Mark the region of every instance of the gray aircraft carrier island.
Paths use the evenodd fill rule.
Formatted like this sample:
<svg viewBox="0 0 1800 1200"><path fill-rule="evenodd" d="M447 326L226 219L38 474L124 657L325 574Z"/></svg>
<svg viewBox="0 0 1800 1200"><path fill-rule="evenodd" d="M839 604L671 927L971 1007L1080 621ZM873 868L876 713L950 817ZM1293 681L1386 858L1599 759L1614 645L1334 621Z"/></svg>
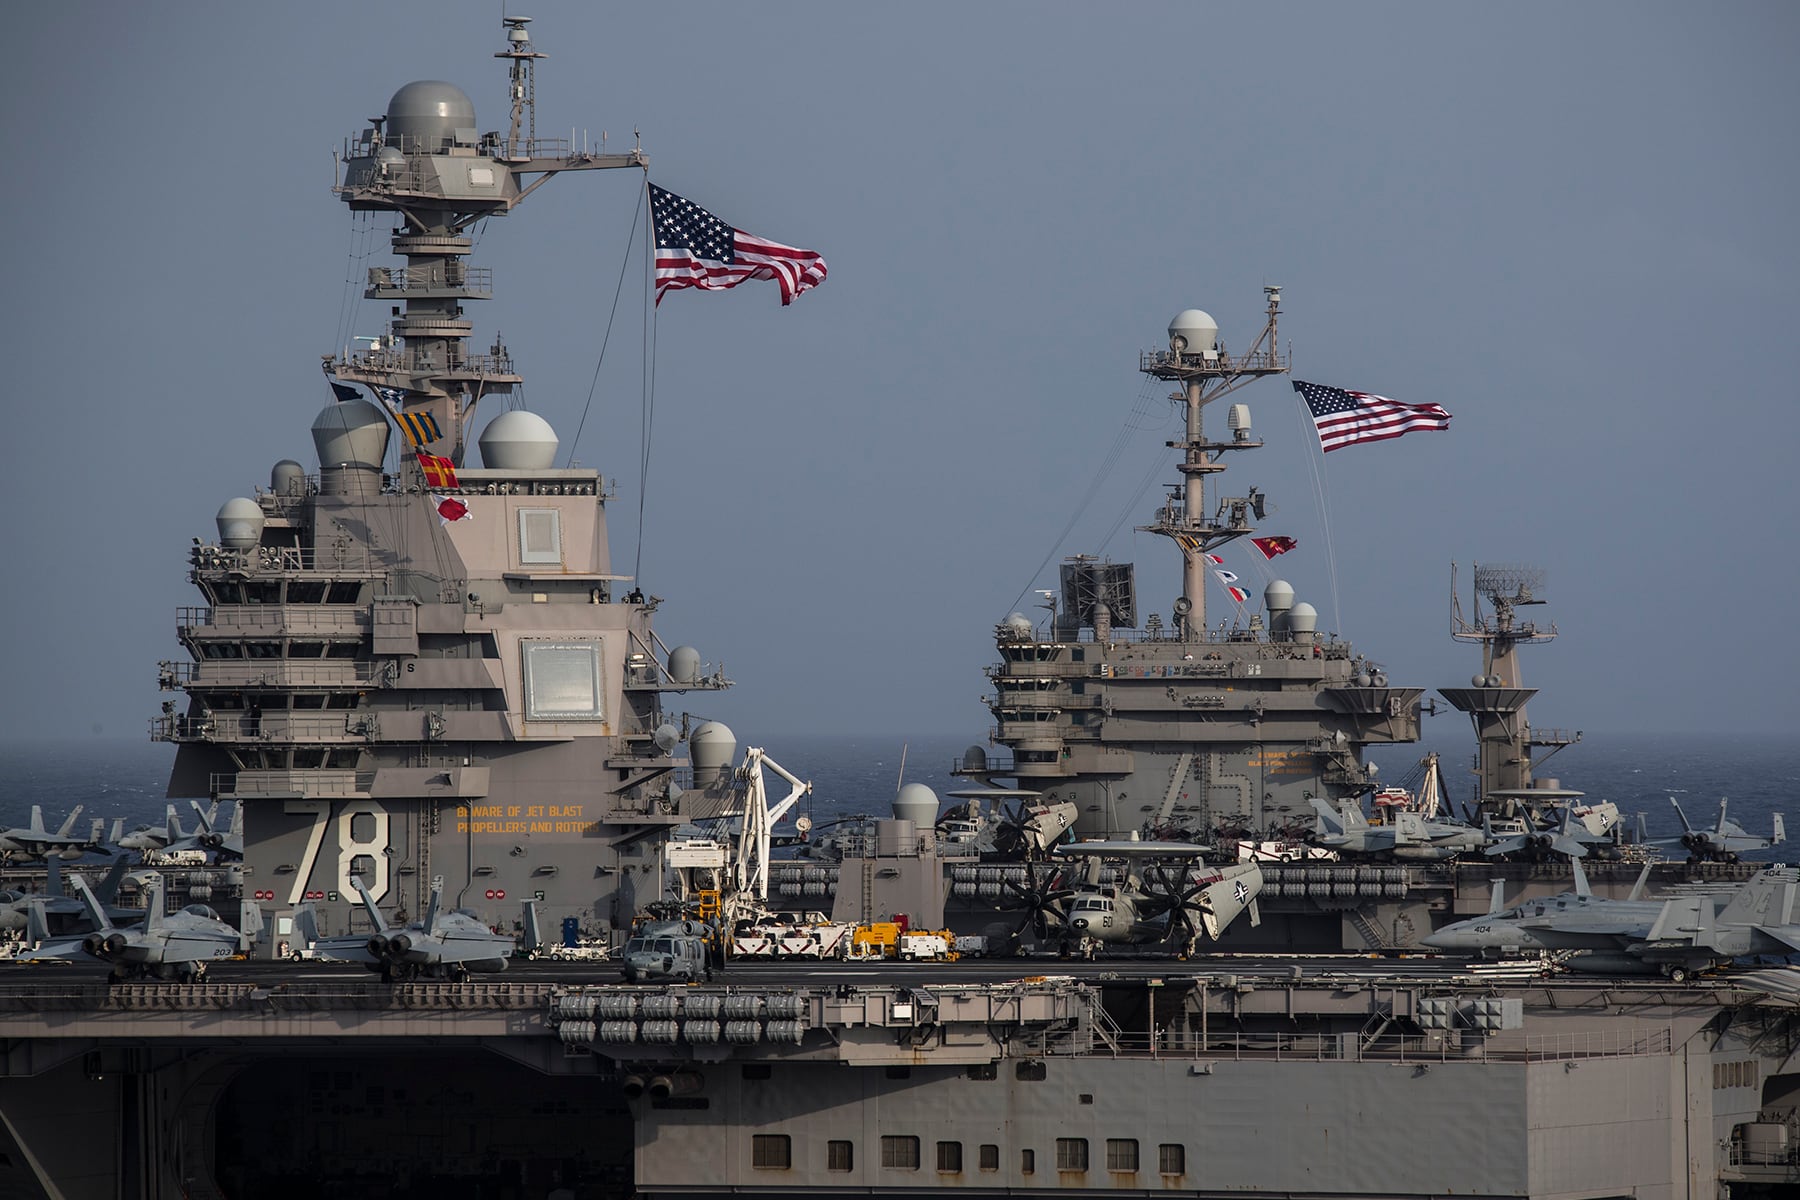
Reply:
<svg viewBox="0 0 1800 1200"><path fill-rule="evenodd" d="M836 975L800 987L778 982L664 988L526 981L383 986L285 975L232 983L7 987L0 993L5 1075L0 1080L0 1195L80 1200L367 1195L545 1195L560 1182L579 1195L912 1194L953 1189L1021 1195L1174 1192L1191 1195L1714 1198L1800 1184L1793 1148L1800 1092L1794 971L1766 970L1701 985L1598 981L1509 984L1454 976L1427 963L1341 963L1175 972L1167 962L1076 975L1007 977L986 967Z"/></svg>

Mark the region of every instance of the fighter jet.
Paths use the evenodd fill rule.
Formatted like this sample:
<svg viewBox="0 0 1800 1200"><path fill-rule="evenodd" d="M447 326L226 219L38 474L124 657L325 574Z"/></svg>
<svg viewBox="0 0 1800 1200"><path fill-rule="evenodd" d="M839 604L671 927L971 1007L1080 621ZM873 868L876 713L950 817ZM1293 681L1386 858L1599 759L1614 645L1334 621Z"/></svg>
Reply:
<svg viewBox="0 0 1800 1200"><path fill-rule="evenodd" d="M1216 941L1237 916L1249 909L1253 925L1261 922L1256 900L1264 882L1260 867L1253 863L1223 867L1189 867L1211 849L1197 844L1130 840L1074 842L1056 848L1057 858L1088 860L1085 881L1066 886L1061 875L1049 875L1040 887L1035 868L1028 867L1028 887L1008 884L1027 910L1021 929L1035 923L1040 941L1058 933L1064 951L1091 954L1098 946L1114 944L1170 944L1182 958L1193 954L1201 932ZM1127 865L1122 878L1102 884L1100 868L1104 859L1123 860ZM1181 863L1174 870L1165 865L1172 859Z"/></svg>
<svg viewBox="0 0 1800 1200"><path fill-rule="evenodd" d="M9 858L20 856L36 859L55 854L71 859L79 857L89 847L87 843L73 832L82 809L82 805L76 805L56 832L49 832L44 824L41 805L32 805L29 825L0 831L0 857Z"/></svg>
<svg viewBox="0 0 1800 1200"><path fill-rule="evenodd" d="M260 910L246 902L241 909L241 929L226 924L210 906L194 903L173 914L164 914L161 880L153 881L146 890L146 916L139 925L116 927L96 895L79 875L70 878L86 909L94 930L78 938L50 939L24 960L72 958L71 947L86 955L111 964L113 981L136 977L196 982L203 979L208 962L246 953L261 928ZM34 905L33 922L42 918Z"/></svg>
<svg viewBox="0 0 1800 1200"><path fill-rule="evenodd" d="M198 801L189 801L196 815L197 825L192 835L170 841L162 847L160 853L165 855L196 850L205 853L209 862L221 862L241 860L243 856L243 805L234 803L231 823L227 829L219 829L216 824L218 807L216 803L209 810L202 808Z"/></svg>
<svg viewBox="0 0 1800 1200"><path fill-rule="evenodd" d="M320 960L361 963L370 970L379 971L384 981L409 980L422 976L466 980L471 972L500 972L516 947L512 935L495 933L473 915L459 910L440 911L443 877L433 878L430 904L423 920L401 927L389 926L360 876L351 877L374 927L374 933L319 938L316 913L310 903L301 905L295 912L297 927ZM535 923L535 912L527 907L527 920Z"/></svg>
<svg viewBox="0 0 1800 1200"><path fill-rule="evenodd" d="M1718 823L1712 830L1696 829L1689 823L1678 801L1669 797L1685 832L1679 839L1661 839L1658 844L1680 844L1689 851L1690 861L1717 861L1736 863L1741 854L1770 847L1786 840L1783 814L1778 812L1773 815L1773 837L1764 838L1751 834L1740 825L1726 817L1728 799L1721 798Z"/></svg>
<svg viewBox="0 0 1800 1200"><path fill-rule="evenodd" d="M62 933L85 932L91 927L85 924L87 909L78 896L67 894L63 888L58 857L49 858L45 891L41 894L0 889L0 933L13 938L24 938L30 929L32 909L36 907L42 927L42 935L29 940L44 940L52 923L78 926L62 929ZM144 914L142 910L115 908L113 902L128 865L127 855L119 855L101 882L94 890L110 918L115 921L140 919Z"/></svg>
<svg viewBox="0 0 1800 1200"><path fill-rule="evenodd" d="M1370 825L1356 799L1347 799L1336 811L1320 797L1309 798L1317 814L1311 843L1347 854L1436 861L1451 858L1461 853L1481 849L1487 839L1481 829L1458 822L1431 820L1418 811L1397 810L1388 824Z"/></svg>
<svg viewBox="0 0 1800 1200"><path fill-rule="evenodd" d="M170 804L166 809L166 818L163 826L141 825L112 839L112 844L118 849L135 851L141 854L148 854L161 851L170 844L181 841L185 836L174 806Z"/></svg>
<svg viewBox="0 0 1800 1200"><path fill-rule="evenodd" d="M1648 864L1627 900L1611 900L1593 895L1579 860L1573 860L1576 891L1503 908L1498 883L1489 914L1444 927L1423 939L1425 944L1443 950L1485 954L1526 950L1573 951L1564 964L1572 970L1614 973L1661 973L1679 982L1691 972L1720 965L1742 955L1791 953L1800 949L1800 871L1778 866L1769 868L1733 891L1684 895L1658 900L1642 899Z"/></svg>

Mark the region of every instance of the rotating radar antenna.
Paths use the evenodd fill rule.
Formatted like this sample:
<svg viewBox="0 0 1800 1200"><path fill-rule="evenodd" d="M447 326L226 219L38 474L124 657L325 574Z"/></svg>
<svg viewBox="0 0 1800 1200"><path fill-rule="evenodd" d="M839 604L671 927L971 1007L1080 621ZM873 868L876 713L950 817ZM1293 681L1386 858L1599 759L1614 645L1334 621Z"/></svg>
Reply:
<svg viewBox="0 0 1800 1200"><path fill-rule="evenodd" d="M1519 623L1515 613L1519 607L1546 603L1539 595L1544 590L1545 573L1542 568L1517 564L1478 564L1473 564L1473 596L1472 618L1465 619L1456 591L1456 566L1452 566L1452 635L1459 640L1526 642L1548 641L1557 635L1553 624L1545 631L1530 623Z"/></svg>

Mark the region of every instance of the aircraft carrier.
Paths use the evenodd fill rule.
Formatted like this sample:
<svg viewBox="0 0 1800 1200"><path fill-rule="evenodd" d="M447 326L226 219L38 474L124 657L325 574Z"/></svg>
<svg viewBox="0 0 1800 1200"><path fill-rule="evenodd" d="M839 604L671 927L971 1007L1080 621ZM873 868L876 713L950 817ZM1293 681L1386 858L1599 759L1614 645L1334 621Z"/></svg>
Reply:
<svg viewBox="0 0 1800 1200"><path fill-rule="evenodd" d="M714 984L621 986L614 966L535 961L461 982L382 981L357 968L282 961L220 963L205 982L108 982L100 968L21 966L0 987L0 1195L65 1200L358 1196L566 1197L926 1193L1705 1198L1779 1193L1800 1183L1800 1075L1793 971L1744 967L1702 980L1558 976L1401 954L1434 925L1485 911L1488 868L1270 865L1268 944L1334 953L1074 961L1029 957L912 965L736 964ZM475 353L463 305L492 294L492 273L470 262L472 225L516 208L553 175L647 166L643 153L594 154L535 135L534 50L524 17L506 20L506 127L484 133L468 94L443 81L408 83L347 147L335 192L354 211L393 215L395 266L370 268L364 295L395 309L386 335L321 361L336 398L311 421L316 469L283 459L254 494L228 499L189 563L202 603L177 615L188 660L163 664L170 699L152 734L178 746L170 796L234 800L244 811L243 893L270 931L258 952L272 961L305 904L326 936L360 933L355 882L396 922L423 909L439 876L447 902L504 931L531 898L548 927L611 941L662 887L663 845L683 822L728 807L737 748L729 730L671 720L664 694L727 687L723 673L653 629L654 602L613 569L600 473L556 464L559 442L544 420L505 403L522 379L501 342ZM1423 688L1399 686L1275 590L1262 621L1208 626L1203 591L1209 548L1250 532L1259 496L1205 498L1222 456L1255 446L1245 412L1214 442L1201 427L1204 404L1257 377L1283 374L1273 288L1263 337L1247 355L1227 356L1192 312L1139 367L1181 389L1183 483L1149 527L1181 548L1185 586L1168 623L1137 620L1130 571L1078 558L1047 628L1011 619L998 628L993 740L1011 759L965 758L963 771L1073 803L1081 832L1217 835L1292 826L1312 797L1353 800L1372 784L1361 748L1417 739ZM1494 614L1463 631L1485 644L1482 674L1446 699L1476 717L1484 803L1530 799L1532 734L1511 648L1527 636ZM1508 867L1538 893L1562 886L1553 866ZM917 856L921 842L891 837L889 857Z"/></svg>

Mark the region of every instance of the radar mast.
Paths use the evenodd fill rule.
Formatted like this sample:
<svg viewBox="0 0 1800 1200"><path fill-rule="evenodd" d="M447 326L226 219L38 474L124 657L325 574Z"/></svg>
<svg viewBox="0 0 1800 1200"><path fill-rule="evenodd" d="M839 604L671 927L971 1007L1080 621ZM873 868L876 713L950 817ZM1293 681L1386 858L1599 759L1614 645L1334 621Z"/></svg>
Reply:
<svg viewBox="0 0 1800 1200"><path fill-rule="evenodd" d="M1152 524L1137 528L1173 539L1183 556L1183 593L1174 606L1178 637L1185 641L1199 640L1205 628L1205 587L1207 556L1218 546L1255 531L1249 520L1264 516L1266 497L1254 487L1243 497L1218 497L1215 510L1208 514L1205 486L1207 476L1227 469L1221 458L1226 451L1260 448L1263 443L1252 438L1248 406L1234 405L1230 415L1231 441L1208 441L1203 432L1203 407L1260 377L1287 373L1289 365L1277 346L1281 287L1266 285L1266 324L1249 351L1235 357L1227 353L1217 336L1218 328L1209 315L1197 309L1186 310L1171 321L1169 351L1146 352L1140 359L1140 372L1182 387L1169 398L1185 407L1185 437L1166 444L1184 452L1178 468L1184 480L1173 489Z"/></svg>

